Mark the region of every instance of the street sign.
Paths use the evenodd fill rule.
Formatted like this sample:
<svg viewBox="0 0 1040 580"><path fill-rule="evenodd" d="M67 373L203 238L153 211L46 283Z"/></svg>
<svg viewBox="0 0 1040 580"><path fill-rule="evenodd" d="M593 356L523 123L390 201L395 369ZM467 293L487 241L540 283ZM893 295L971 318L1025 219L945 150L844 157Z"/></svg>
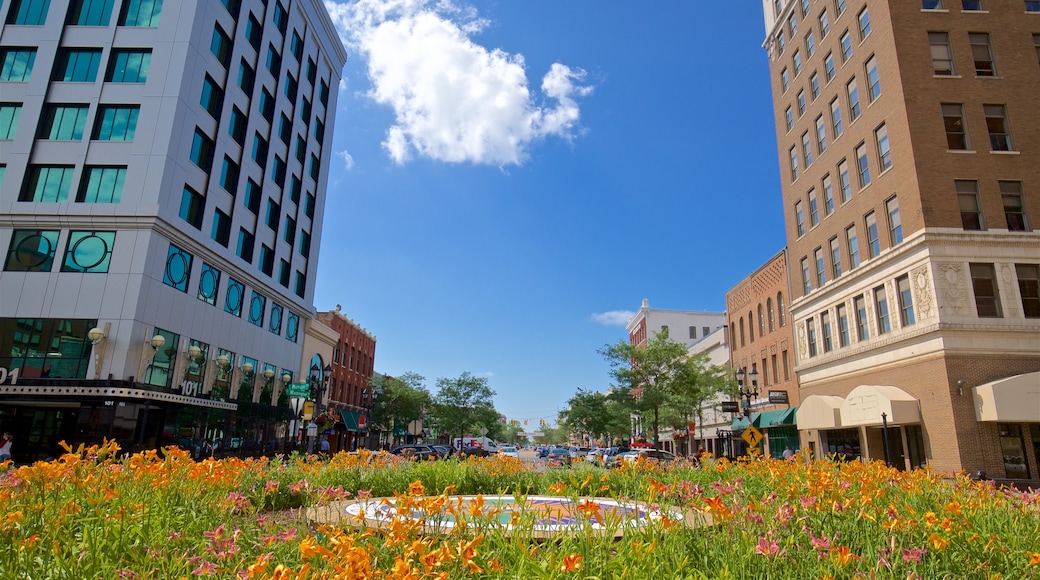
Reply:
<svg viewBox="0 0 1040 580"><path fill-rule="evenodd" d="M789 404L789 399L787 391L779 390L769 390L768 393L769 402L772 404Z"/></svg>
<svg viewBox="0 0 1040 580"><path fill-rule="evenodd" d="M318 428L317 424L312 423L307 426L307 437L317 437Z"/></svg>
<svg viewBox="0 0 1040 580"><path fill-rule="evenodd" d="M721 411L724 412L736 413L739 412L739 407L737 401L722 401L721 404Z"/></svg>
<svg viewBox="0 0 1040 580"><path fill-rule="evenodd" d="M313 401L306 401L304 405L303 414L302 419L308 421L313 419L314 415L315 405Z"/></svg>
<svg viewBox="0 0 1040 580"><path fill-rule="evenodd" d="M310 385L306 382L299 382L297 383L292 383L288 384L286 392L288 397L301 397L305 398L310 396Z"/></svg>
<svg viewBox="0 0 1040 580"><path fill-rule="evenodd" d="M751 447L757 447L763 438L762 432L754 426L752 425L747 427L741 435L741 438Z"/></svg>

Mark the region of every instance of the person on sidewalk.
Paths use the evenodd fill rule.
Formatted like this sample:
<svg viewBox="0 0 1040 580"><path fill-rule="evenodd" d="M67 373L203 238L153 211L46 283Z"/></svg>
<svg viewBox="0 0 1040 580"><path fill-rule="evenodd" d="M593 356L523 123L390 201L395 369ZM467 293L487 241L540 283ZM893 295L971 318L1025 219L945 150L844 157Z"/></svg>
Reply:
<svg viewBox="0 0 1040 580"><path fill-rule="evenodd" d="M0 463L11 460L11 453L13 437L10 432L5 432L0 443Z"/></svg>

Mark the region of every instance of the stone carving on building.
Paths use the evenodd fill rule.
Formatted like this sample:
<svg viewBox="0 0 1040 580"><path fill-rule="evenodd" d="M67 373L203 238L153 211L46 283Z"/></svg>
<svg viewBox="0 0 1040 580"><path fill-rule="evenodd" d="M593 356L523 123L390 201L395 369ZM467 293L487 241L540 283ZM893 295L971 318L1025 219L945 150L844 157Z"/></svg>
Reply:
<svg viewBox="0 0 1040 580"><path fill-rule="evenodd" d="M927 264L922 266L911 271L912 292L914 301L917 305L917 310L918 316L921 320L932 316L935 303L929 271Z"/></svg>
<svg viewBox="0 0 1040 580"><path fill-rule="evenodd" d="M1001 281L999 290L1001 303L1005 305L1005 312L1008 318L1018 318L1022 316L1019 310L1020 298L1009 296L1014 293L1013 288L1017 287L1014 277L1011 264L1009 263L998 264ZM1006 300L1004 298L1012 298Z"/></svg>
<svg viewBox="0 0 1040 580"><path fill-rule="evenodd" d="M939 298L944 306L942 307L952 310L952 314L959 316L971 315L971 305L968 298L969 294L964 280L964 263L958 263L946 262L937 264L939 275L937 279L939 283Z"/></svg>
<svg viewBox="0 0 1040 580"><path fill-rule="evenodd" d="M808 352L807 347L805 326L799 323L796 328L798 337L798 344L799 360L806 360Z"/></svg>

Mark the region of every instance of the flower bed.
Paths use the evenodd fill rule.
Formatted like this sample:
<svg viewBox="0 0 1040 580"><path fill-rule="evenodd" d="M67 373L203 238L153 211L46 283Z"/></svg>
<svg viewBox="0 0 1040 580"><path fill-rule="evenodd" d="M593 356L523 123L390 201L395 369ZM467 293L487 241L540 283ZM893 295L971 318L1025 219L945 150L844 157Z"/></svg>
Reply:
<svg viewBox="0 0 1040 580"><path fill-rule="evenodd" d="M119 456L115 444L70 451L55 461L0 471L0 501L8 511L0 529L0 577L5 578L446 578L1035 578L1040 577L1040 495L1002 489L958 475L950 477L925 470L903 473L875 464L762 460L747 462L706 461L701 468L680 462L666 469L644 462L612 472L593 466L535 472L509 456L462 461L404 462L385 454L338 455L324 462L313 457L195 462L178 450ZM587 530L542 542L535 526L518 519L508 535L489 523L502 521L495 509L468 502L469 517L446 534L424 535L422 518L401 518L379 529L356 528L349 522L319 524L307 517L344 500L393 496L399 505L412 503L432 514L450 507L450 495L511 495L520 498L529 494L570 497L581 507L589 495L708 513L714 526L689 527L666 517L625 532L619 540L592 525L623 525L589 507L578 511L588 518Z"/></svg>

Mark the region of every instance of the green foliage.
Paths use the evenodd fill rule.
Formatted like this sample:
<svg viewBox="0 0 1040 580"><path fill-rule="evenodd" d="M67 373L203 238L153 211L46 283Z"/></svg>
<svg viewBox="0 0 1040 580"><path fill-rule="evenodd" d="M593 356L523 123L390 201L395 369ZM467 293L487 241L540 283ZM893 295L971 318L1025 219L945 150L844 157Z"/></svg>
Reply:
<svg viewBox="0 0 1040 580"><path fill-rule="evenodd" d="M428 411L428 416L439 431L443 433L449 433L453 437L462 437L477 430L483 426L490 434L498 425L499 413L495 410L492 398L496 393L489 387L487 377L476 377L466 372L456 378L438 378L437 383L437 393L433 399L433 405Z"/></svg>

